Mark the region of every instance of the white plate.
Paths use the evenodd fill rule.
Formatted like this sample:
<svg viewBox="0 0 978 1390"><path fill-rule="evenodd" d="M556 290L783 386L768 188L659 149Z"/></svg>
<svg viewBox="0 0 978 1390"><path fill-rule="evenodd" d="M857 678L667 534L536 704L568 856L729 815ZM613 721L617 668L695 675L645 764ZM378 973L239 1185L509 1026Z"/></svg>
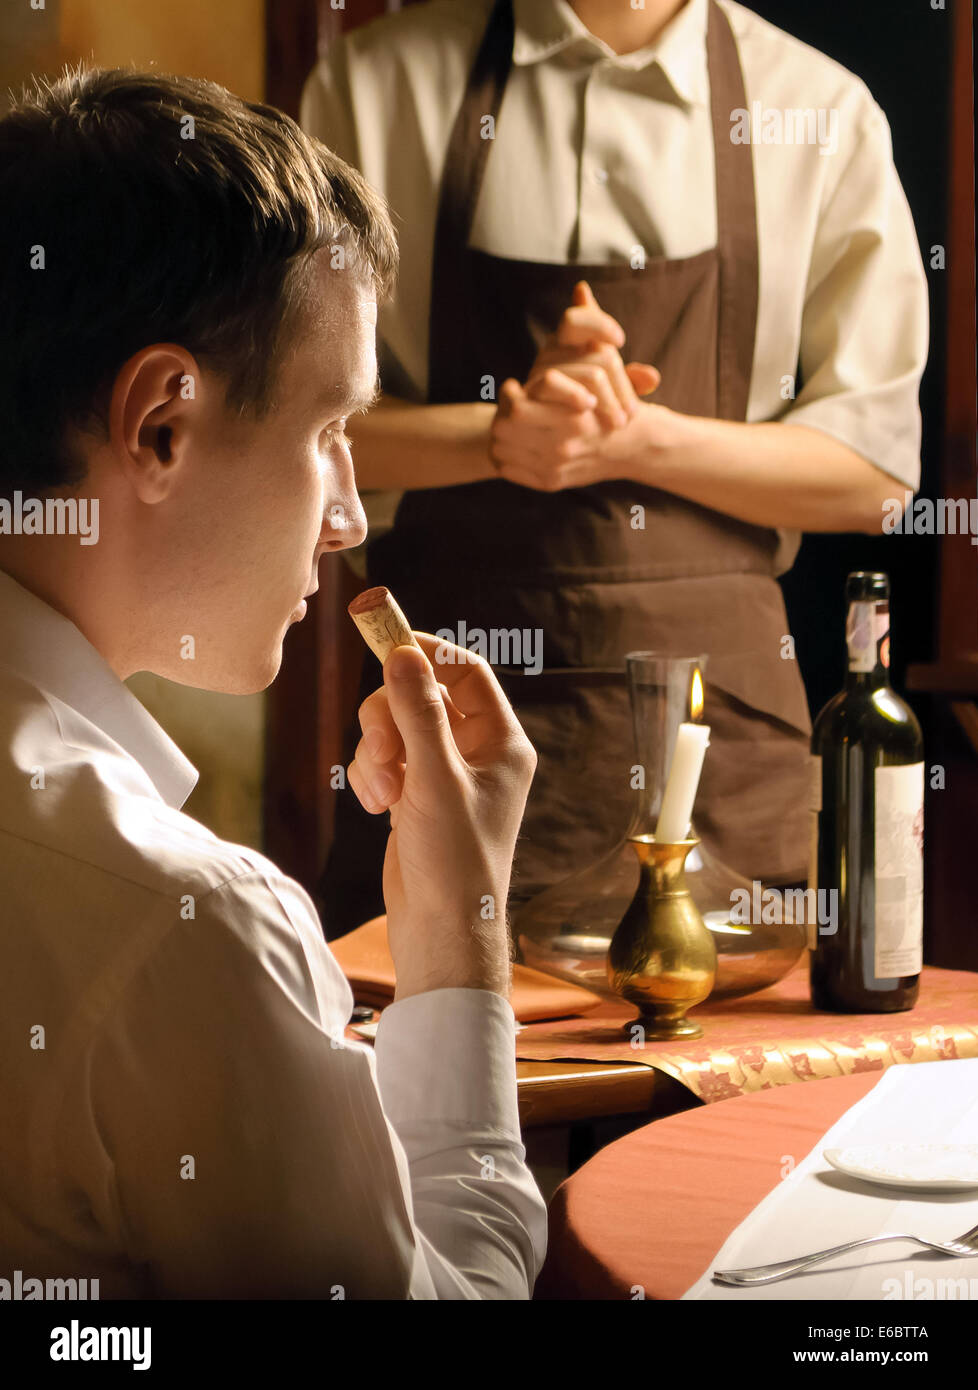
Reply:
<svg viewBox="0 0 978 1390"><path fill-rule="evenodd" d="M960 1191L978 1189L978 1144L894 1143L880 1146L858 1146L823 1151L823 1157L838 1170L867 1182L922 1191Z"/></svg>

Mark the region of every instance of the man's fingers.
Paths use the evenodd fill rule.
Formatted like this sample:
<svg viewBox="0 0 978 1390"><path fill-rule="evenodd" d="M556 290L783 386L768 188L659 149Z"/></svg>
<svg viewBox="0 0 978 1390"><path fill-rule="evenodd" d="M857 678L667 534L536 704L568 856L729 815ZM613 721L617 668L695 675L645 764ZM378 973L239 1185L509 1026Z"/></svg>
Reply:
<svg viewBox="0 0 978 1390"><path fill-rule="evenodd" d="M522 384L514 378L507 378L500 387L494 424L502 421L514 419L528 398ZM490 439L489 460L494 469L498 470L499 462L491 433Z"/></svg>
<svg viewBox="0 0 978 1390"><path fill-rule="evenodd" d="M595 305L574 306L565 311L554 335L554 342L559 346L584 348L591 340L597 340L618 348L624 347L625 334L620 324L610 315Z"/></svg>
<svg viewBox="0 0 978 1390"><path fill-rule="evenodd" d="M532 377L527 389L527 420L530 424L534 418L528 411L533 402L541 402L565 407L578 412L594 411L598 405L598 398L587 386L575 379L559 367L547 367L539 375Z"/></svg>
<svg viewBox="0 0 978 1390"><path fill-rule="evenodd" d="M628 416L621 403L615 385L604 366L591 362L582 361L563 364L560 369L563 373L582 384L597 398L596 417L605 429L622 428L628 421ZM629 392L634 395L629 382Z"/></svg>
<svg viewBox="0 0 978 1390"><path fill-rule="evenodd" d="M567 347L558 345L544 349L539 353L526 386L526 393L539 396L539 381L546 373L559 372L578 381L587 389L598 395L597 378L592 372L586 375L577 370L584 367L600 369L616 404L607 411L607 403L610 399L606 388L602 394L606 403L606 428L616 428L633 416L639 406L639 400L629 374L617 349L608 343L589 337L575 353ZM518 416L521 407L517 404L499 412ZM647 377L643 376L643 394L655 388L646 384ZM624 420L617 417L616 406L624 413ZM639 363L646 373L656 370ZM547 395L553 395L552 388Z"/></svg>
<svg viewBox="0 0 978 1390"><path fill-rule="evenodd" d="M363 733L349 769L350 784L367 810L373 813L387 808L399 799L403 784L404 743L390 711L385 688L381 687L370 695L359 707L359 720Z"/></svg>
<svg viewBox="0 0 978 1390"><path fill-rule="evenodd" d="M637 396L645 396L655 391L661 383L661 374L655 367L644 363L633 362L626 364L625 370Z"/></svg>
<svg viewBox="0 0 978 1390"><path fill-rule="evenodd" d="M363 734L358 744L349 771L350 784L368 811L375 813L397 804L403 791L406 751L403 739L391 712L387 687L383 685L361 704L359 718ZM446 684L438 682L437 687L453 731L464 723L465 717L455 704Z"/></svg>
<svg viewBox="0 0 978 1390"><path fill-rule="evenodd" d="M623 328L614 317L602 310L586 280L581 280L575 284L572 296L572 305L565 313L553 337L555 342L565 345L583 346L589 335L621 349L626 339Z"/></svg>
<svg viewBox="0 0 978 1390"><path fill-rule="evenodd" d="M489 749L518 737L526 738L510 704L489 664L478 654L427 633L415 631L415 638L431 660L438 677L447 687L455 707L465 718L453 731L460 751L467 757L474 750Z"/></svg>
<svg viewBox="0 0 978 1390"><path fill-rule="evenodd" d="M519 381L514 378L506 378L500 388L497 407L501 415L506 416L512 412L513 407L525 398L525 392Z"/></svg>
<svg viewBox="0 0 978 1390"><path fill-rule="evenodd" d="M547 462L557 458L564 459L574 457L583 452L591 452L596 441L606 435L607 431L592 411L581 413L544 402L532 402L532 408L519 422L501 421L493 428L492 451L496 467L519 458Z"/></svg>
<svg viewBox="0 0 978 1390"><path fill-rule="evenodd" d="M404 747L400 733L391 715L385 687L381 686L363 701L357 713L363 734L359 747L363 747L378 763L394 760L404 760Z"/></svg>
<svg viewBox="0 0 978 1390"><path fill-rule="evenodd" d="M410 646L400 646L390 654L384 664L384 685L391 715L403 742L407 764L422 775L441 776L457 755L449 718L434 669L426 653Z"/></svg>
<svg viewBox="0 0 978 1390"><path fill-rule="evenodd" d="M380 814L394 806L399 802L403 789L403 769L398 769L393 773L384 775L389 781L370 780L358 762L354 760L350 765L348 771L349 784L365 809L371 814Z"/></svg>
<svg viewBox="0 0 978 1390"><path fill-rule="evenodd" d="M593 354L597 364L602 367L606 374L618 401L627 418L631 418L637 409L639 402L628 373L619 352L609 345L595 342L593 346Z"/></svg>

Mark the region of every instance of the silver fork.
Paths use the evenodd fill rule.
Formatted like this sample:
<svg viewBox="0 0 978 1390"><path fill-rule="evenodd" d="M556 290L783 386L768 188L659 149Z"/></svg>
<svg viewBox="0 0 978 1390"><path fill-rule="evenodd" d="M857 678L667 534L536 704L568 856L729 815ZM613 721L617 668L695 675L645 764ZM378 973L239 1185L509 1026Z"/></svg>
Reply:
<svg viewBox="0 0 978 1390"><path fill-rule="evenodd" d="M718 1282L737 1287L744 1287L768 1283L789 1277L815 1264L858 1248L893 1241L910 1241L938 1253L960 1258L978 1256L978 1225L957 1238L947 1242L935 1242L907 1234L891 1234L858 1240L799 1258L744 1269L713 1272L713 1278Z"/></svg>

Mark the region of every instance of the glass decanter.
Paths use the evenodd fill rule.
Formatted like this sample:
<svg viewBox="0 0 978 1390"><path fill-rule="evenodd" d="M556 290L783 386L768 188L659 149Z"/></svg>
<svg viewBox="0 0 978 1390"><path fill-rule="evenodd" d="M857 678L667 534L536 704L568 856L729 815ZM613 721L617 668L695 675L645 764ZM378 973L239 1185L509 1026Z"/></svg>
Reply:
<svg viewBox="0 0 978 1390"><path fill-rule="evenodd" d="M625 656L637 755L631 778L636 794L635 813L621 842L600 860L543 891L514 913L514 932L522 963L614 998L608 982L607 959L610 940L635 896L641 874L638 848L654 836L671 759L681 723L703 721L702 675L709 659L705 656L677 656L653 652L635 652ZM714 937L717 953L716 981L710 998L733 998L753 993L779 980L796 964L806 944L805 922L737 923L733 904L751 900L754 884L717 857L695 829L695 819L687 836L701 841L686 858L685 877L692 899Z"/></svg>

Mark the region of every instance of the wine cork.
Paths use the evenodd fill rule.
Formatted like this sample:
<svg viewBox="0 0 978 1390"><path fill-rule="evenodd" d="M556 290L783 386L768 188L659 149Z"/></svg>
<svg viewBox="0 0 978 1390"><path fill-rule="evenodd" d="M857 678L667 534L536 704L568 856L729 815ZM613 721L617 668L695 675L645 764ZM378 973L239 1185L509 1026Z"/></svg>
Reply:
<svg viewBox="0 0 978 1390"><path fill-rule="evenodd" d="M399 645L419 646L403 613L388 589L382 586L363 591L348 606L348 610L367 645L383 664L393 649Z"/></svg>

